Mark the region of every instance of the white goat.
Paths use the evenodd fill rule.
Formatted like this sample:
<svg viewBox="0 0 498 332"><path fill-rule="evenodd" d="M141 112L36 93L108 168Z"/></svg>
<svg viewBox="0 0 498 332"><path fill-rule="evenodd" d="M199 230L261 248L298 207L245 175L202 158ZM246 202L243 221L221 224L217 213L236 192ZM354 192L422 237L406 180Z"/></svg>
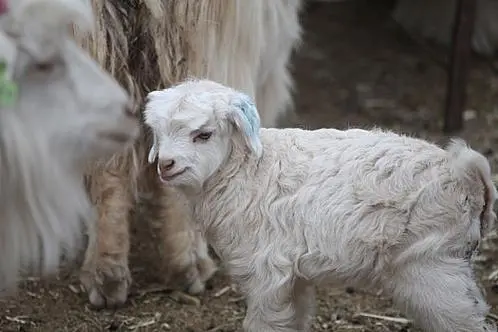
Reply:
<svg viewBox="0 0 498 332"><path fill-rule="evenodd" d="M117 152L138 135L138 120L130 115L129 97L122 88L70 39L68 26L76 23L81 29L88 30L93 20L90 4L83 0L11 0L5 13L0 16L0 61L6 68L5 77L1 78L2 88L7 79L17 86L19 93L13 95L13 103L6 104L4 99L0 108L0 246L2 253L2 262L0 266L0 288L9 288L14 285L22 269L29 268L44 274L51 272L58 267L63 254L70 258L78 247L85 223L94 217L83 182L84 171L89 163Z"/></svg>
<svg viewBox="0 0 498 332"><path fill-rule="evenodd" d="M495 327L485 322L488 307L474 278L470 259L483 233L494 220L493 206L496 196L487 160L460 141L454 141L446 151L422 140L381 131L323 129L314 131L295 129L260 129L258 113L250 98L245 94L208 80L191 80L168 89L149 93L145 111L145 122L152 130L156 140L149 153L149 162L158 161L158 174L164 185L181 188L191 201L194 217L247 298L247 313L243 324L245 331L304 331L308 329L313 306L313 283L320 281L329 281L341 286L380 287L394 298L395 304L427 331L448 332L473 332L496 331Z"/></svg>
<svg viewBox="0 0 498 332"><path fill-rule="evenodd" d="M452 34L458 2L458 0L397 0L392 13L392 18L406 30L438 43L445 46L449 46L452 41ZM477 0L475 23L473 28L472 43L472 47L474 51L481 55L490 57L495 55L498 48L498 0ZM306 0L312 2L342 2L351 0Z"/></svg>
<svg viewBox="0 0 498 332"><path fill-rule="evenodd" d="M405 29L437 42L446 46L450 45L452 38L452 30L454 23L457 6L457 0L399 0L393 12L393 18ZM494 56L498 48L498 0L477 0L476 16L472 39L472 48L478 53L485 56Z"/></svg>

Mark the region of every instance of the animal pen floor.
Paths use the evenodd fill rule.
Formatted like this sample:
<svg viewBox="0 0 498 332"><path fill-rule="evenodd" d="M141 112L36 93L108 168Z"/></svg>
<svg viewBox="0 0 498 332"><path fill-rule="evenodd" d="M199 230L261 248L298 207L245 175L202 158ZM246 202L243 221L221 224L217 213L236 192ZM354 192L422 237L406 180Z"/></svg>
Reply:
<svg viewBox="0 0 498 332"><path fill-rule="evenodd" d="M287 119L287 124L310 127L384 126L440 142L441 111L445 97L445 72L446 52L437 47L411 39L390 20L388 8L371 8L367 1L317 5L309 9L307 15L303 17L305 29L304 42L294 61L294 70L296 82L296 113ZM0 331L226 331L238 331L244 315L244 304L239 295L229 287L228 278L219 276L214 279L205 295L198 298L179 297L164 290L161 286L153 262L156 257L150 238L155 236L144 221L132 224L133 243L131 265L134 281L130 298L126 307L115 311L95 311L89 308L86 296L80 289L75 273L61 273L56 279L41 281L34 278L24 282L18 295L0 300ZM319 287L318 312L313 324L313 331L417 331L406 321L393 308L389 300L379 295L350 290ZM475 59L470 77L468 109L465 113L465 129L462 136L492 160L494 171L498 169L498 78L491 62ZM485 250L477 265L494 313L498 314L498 289L491 287L488 277L498 263L498 259L493 260L490 250ZM371 318L364 314L383 316Z"/></svg>

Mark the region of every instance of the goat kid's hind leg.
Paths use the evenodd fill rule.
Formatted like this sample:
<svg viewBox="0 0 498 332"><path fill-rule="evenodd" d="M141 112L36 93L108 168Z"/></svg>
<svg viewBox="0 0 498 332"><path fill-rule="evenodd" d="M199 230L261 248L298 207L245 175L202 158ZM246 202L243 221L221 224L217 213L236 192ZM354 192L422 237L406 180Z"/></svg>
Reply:
<svg viewBox="0 0 498 332"><path fill-rule="evenodd" d="M131 277L128 265L128 258L130 246L129 233L129 215L132 204L132 197L127 185L128 179L105 172L93 177L90 192L92 198L97 205L98 217L96 227L89 235L89 244L85 256L80 279L88 294L90 303L96 308L113 308L121 306L126 302L131 281Z"/></svg>
<svg viewBox="0 0 498 332"><path fill-rule="evenodd" d="M186 290L191 294L201 294L205 289L205 284L213 275L217 269L216 265L209 255L207 243L201 234L196 228L186 198L172 188L158 186L155 191L160 193L154 196L152 204L154 205L153 214L154 212L153 220L160 225L161 231L161 252L164 277L166 283L176 288L179 287Z"/></svg>
<svg viewBox="0 0 498 332"><path fill-rule="evenodd" d="M298 279L295 284L294 290L294 294L293 299L295 304L296 310L296 315L297 327L299 331L309 331L311 326L311 322L313 318L315 311L315 290L313 285L306 281L301 279Z"/></svg>
<svg viewBox="0 0 498 332"><path fill-rule="evenodd" d="M473 275L472 269L469 263L462 259L452 258L435 262L426 261L413 263L397 271L394 278L390 280L391 284L386 288L391 289L394 301L400 309L405 311L407 315L414 319L415 323L425 331L430 332L485 332L496 331L496 327L485 322L489 309Z"/></svg>

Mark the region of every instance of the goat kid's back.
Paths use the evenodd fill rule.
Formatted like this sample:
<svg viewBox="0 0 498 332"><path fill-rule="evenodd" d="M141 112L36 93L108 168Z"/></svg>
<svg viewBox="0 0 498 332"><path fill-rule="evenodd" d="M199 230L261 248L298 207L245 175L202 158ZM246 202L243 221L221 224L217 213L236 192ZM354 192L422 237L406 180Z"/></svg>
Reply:
<svg viewBox="0 0 498 332"><path fill-rule="evenodd" d="M467 147L462 141L455 141L445 150L424 141L387 132L356 130L341 131L330 129L307 131L296 129L262 129L263 159L248 168L257 167L255 181L248 180L247 173L254 177L253 169L242 171L233 178L222 173L213 182L232 189L225 192L233 202L235 192L237 211L250 211L255 202L250 200L248 196L257 198L262 206L261 225L255 235L259 240L265 238L274 246L291 246L285 250L294 259L300 258L303 252L318 252L329 257L333 264L320 264L305 270L306 259L301 272L311 279L330 272L329 267L343 265L345 278L350 278L353 270L360 279L372 280L372 263L380 269L393 264L392 257L398 257L394 264L401 264L417 255L439 252L454 252L462 257L468 256L495 218L492 209L496 196L488 163L484 156ZM236 223L250 219L248 215L244 217L232 215ZM261 242L247 238L247 246ZM202 211L213 218L218 219L213 212ZM217 202L225 202L224 197L217 197ZM242 233L246 234L245 226L240 224ZM223 225L222 219L212 224ZM215 200L208 192L208 200ZM317 262L310 254L310 262Z"/></svg>

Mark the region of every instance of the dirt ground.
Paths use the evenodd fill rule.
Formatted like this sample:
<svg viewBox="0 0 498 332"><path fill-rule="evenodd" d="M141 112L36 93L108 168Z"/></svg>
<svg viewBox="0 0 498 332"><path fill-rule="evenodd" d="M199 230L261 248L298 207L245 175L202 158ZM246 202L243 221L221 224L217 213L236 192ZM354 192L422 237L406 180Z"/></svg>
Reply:
<svg viewBox="0 0 498 332"><path fill-rule="evenodd" d="M444 138L440 134L446 77L445 66L446 50L411 39L390 20L388 8L371 8L367 1L353 2L324 4L311 7L303 18L305 29L304 42L294 61L296 113L287 118L286 124L314 128L318 127L381 126L442 142ZM115 311L94 311L89 307L85 294L81 292L75 275L77 268L50 280L27 279L17 295L0 300L0 331L192 331L238 331L244 315L244 303L237 292L229 287L229 280L221 275L214 279L205 295L196 299L182 298L163 290L153 264L156 257L153 247L154 232L147 228L147 223L136 221L132 227L133 243L131 266L134 279L131 297L126 307ZM401 316L388 299L376 294L369 294L356 290L319 287L318 312L313 324L313 331L373 331L397 331L412 332L418 331L403 319L393 319ZM491 62L475 58L470 78L468 108L465 114L465 129L461 134L473 147L486 154L493 163L494 171L498 170L498 107L498 78ZM498 315L498 290L487 278L498 263L498 256L485 249L477 264L493 313ZM393 318L366 317L365 313Z"/></svg>

